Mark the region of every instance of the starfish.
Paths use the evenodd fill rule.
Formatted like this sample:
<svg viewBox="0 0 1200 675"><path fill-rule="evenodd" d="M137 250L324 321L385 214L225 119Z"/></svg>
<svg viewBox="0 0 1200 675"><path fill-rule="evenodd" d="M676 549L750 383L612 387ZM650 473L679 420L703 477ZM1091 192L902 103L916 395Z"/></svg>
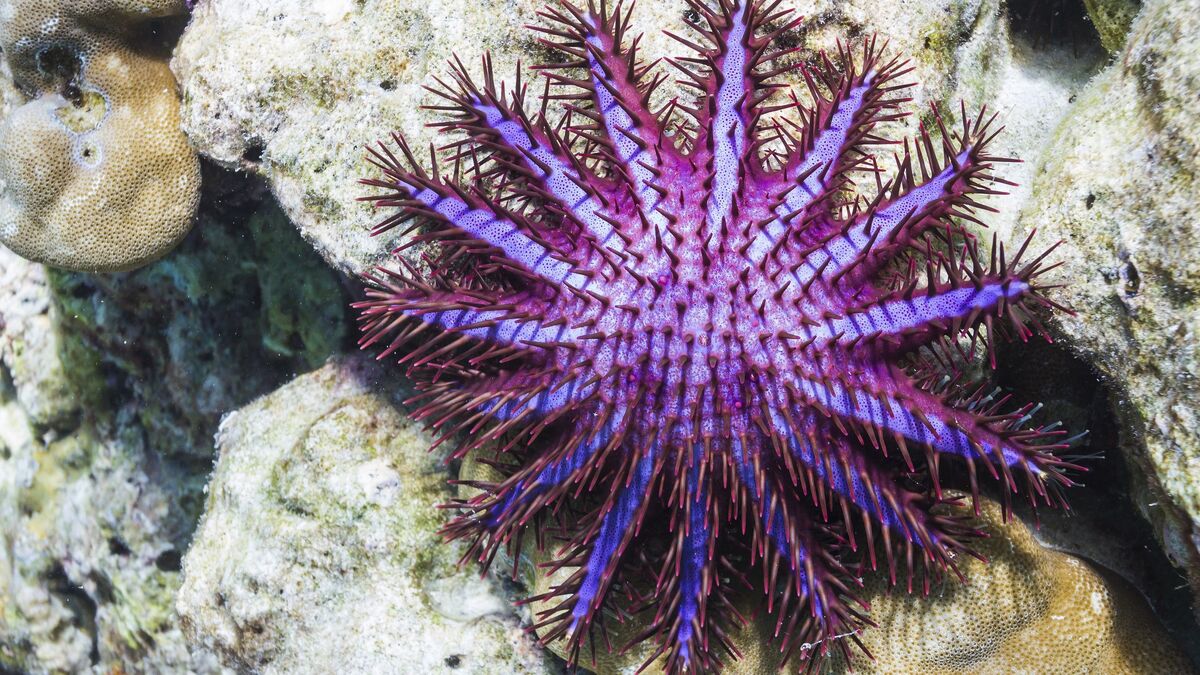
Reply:
<svg viewBox="0 0 1200 675"><path fill-rule="evenodd" d="M936 107L913 141L894 144L875 132L878 125L904 118L907 64L873 39L805 63L777 39L799 23L777 0L687 0L689 33L675 36L692 54L665 62L696 96L672 98L653 111L654 92L668 79L659 63L642 63L628 34L631 6L560 3L542 10L541 40L563 58L540 68L541 106L531 113L527 81L499 87L486 55L481 85L456 58L434 88L451 142L435 151L426 170L399 134L369 155L383 175L363 182L382 190L367 199L394 210L374 231L410 224L406 245L434 244L420 268L398 256L400 269L373 271L361 310L362 348L380 347L379 359L395 355L419 381L415 416L459 443L453 457L492 451L506 478L483 483L445 533L472 541L467 555L487 565L504 545L515 551L529 531L558 539L550 567L566 577L545 594L537 626L544 642L565 638L572 663L604 615L644 614L644 628L632 642L651 641L668 672L716 670L738 654L728 636L740 620L733 592L757 576L785 659L797 654L811 666L870 622L851 588L881 551L892 583L930 587L978 533L964 519L943 514L942 463L956 462L976 495L980 473L1010 494L1023 483L1032 502L1059 503L1072 465L1054 454L1065 445L1056 426L1029 427L1034 405L1006 412L1007 398L960 383L961 363L990 350L994 335L1045 335L1033 306L1063 310L1043 294L1048 250L1028 261L1028 238L1010 258L997 243L985 257L969 228L1003 179L994 174L994 118L982 113L950 126ZM804 102L779 82L785 73L799 73L808 91ZM885 171L872 149L892 145L895 166Z"/></svg>

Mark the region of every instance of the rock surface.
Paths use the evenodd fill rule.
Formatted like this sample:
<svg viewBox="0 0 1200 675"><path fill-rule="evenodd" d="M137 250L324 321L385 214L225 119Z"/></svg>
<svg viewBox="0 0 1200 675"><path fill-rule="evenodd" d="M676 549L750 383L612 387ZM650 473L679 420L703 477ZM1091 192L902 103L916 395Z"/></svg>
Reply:
<svg viewBox="0 0 1200 675"><path fill-rule="evenodd" d="M220 456L210 484L206 513L184 562L185 581L176 604L191 639L217 652L229 667L263 673L396 672L540 673L549 669L545 657L519 625L508 602L491 583L456 565L462 548L442 543L437 531L445 515L435 507L450 496L441 454L428 451L432 439L401 414L390 375L364 358L337 359L225 418L218 436Z"/></svg>
<svg viewBox="0 0 1200 675"><path fill-rule="evenodd" d="M210 202L229 206L206 208L198 228L173 254L136 272L104 276L50 271L0 247L0 579L0 672L220 672L212 653L186 645L174 609L182 556L196 524L213 451L212 437L221 415L287 380L292 373L319 365L344 337L346 304L335 276L305 244L272 204L256 205L254 190L236 187L244 182L215 171L208 181Z"/></svg>
<svg viewBox="0 0 1200 675"><path fill-rule="evenodd" d="M186 472L160 459L128 417L97 419L86 410L76 388L76 376L60 357L74 345L74 337L63 333L44 268L0 248L0 490L0 606L0 671L35 673L122 669L127 671L208 673L220 670L211 655L187 648L171 606L179 581L178 562L192 518L180 504L188 489Z"/></svg>
<svg viewBox="0 0 1200 675"><path fill-rule="evenodd" d="M1106 375L1113 388L1122 429L1123 450L1144 477L1134 481L1134 496L1170 556L1191 574L1193 589L1200 591L1200 372L1200 222L1196 208L1200 162L1200 55L1185 37L1200 29L1200 2L1147 1L1117 61L1085 90L1052 141L1035 181L1034 198L1020 218L1024 228L1037 228L1049 238L1063 238L1061 279L1071 282L1059 297L1077 311L1076 317L1058 316L1054 331Z"/></svg>
<svg viewBox="0 0 1200 675"><path fill-rule="evenodd" d="M418 108L435 100L423 87L445 72L445 62L457 52L474 72L484 51L493 53L497 74L511 75L519 58L529 65L547 57L525 25L534 22L543 0L448 0L426 4L392 0L304 2L300 0L210 0L198 6L171 63L183 87L183 124L193 144L206 156L226 166L241 166L263 173L286 212L327 261L343 271L358 273L384 261L398 234L374 240L368 234L375 218L369 206L355 200L366 192L356 180L375 173L363 157L365 146L400 130L418 149L435 138L424 126L437 115ZM849 36L883 35L895 51L913 59L915 111L935 101L956 112L961 97L974 107L987 103L1003 111L1019 108L1021 113L1004 116L1010 131L1000 139L999 151L1033 160L1075 92L1104 59L1099 46L1034 48L1012 35L1000 0L941 0L921 4L896 0L812 0L794 4L808 18L799 38L805 59ZM682 48L660 31L681 29L685 6L682 0L637 4L633 23L645 36L641 46L647 59L679 53ZM1024 165L1014 165L1006 177L1024 183ZM915 117L895 133L914 133ZM1005 212L1014 214L1020 195L1006 204ZM995 223L1004 232L1008 222Z"/></svg>

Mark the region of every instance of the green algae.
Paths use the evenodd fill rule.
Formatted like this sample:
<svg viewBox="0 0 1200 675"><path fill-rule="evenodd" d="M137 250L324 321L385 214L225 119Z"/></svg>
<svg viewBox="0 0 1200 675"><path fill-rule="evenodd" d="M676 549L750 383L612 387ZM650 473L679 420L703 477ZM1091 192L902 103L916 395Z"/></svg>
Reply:
<svg viewBox="0 0 1200 675"><path fill-rule="evenodd" d="M1110 53L1118 52L1124 47L1129 30L1141 7L1141 0L1084 0L1084 5L1093 24L1099 34L1102 46Z"/></svg>

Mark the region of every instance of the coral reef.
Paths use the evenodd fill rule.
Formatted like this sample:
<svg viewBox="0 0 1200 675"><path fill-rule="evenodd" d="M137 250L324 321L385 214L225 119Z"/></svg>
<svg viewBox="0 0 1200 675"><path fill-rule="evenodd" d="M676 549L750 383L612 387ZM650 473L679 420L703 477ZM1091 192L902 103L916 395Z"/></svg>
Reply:
<svg viewBox="0 0 1200 675"><path fill-rule="evenodd" d="M432 440L403 415L396 402L403 392L386 385L387 375L367 359L337 359L225 418L219 433L220 457L211 481L206 513L184 562L185 580L177 606L193 639L215 650L229 666L260 673L405 672L537 673L552 671L532 639L519 627L509 604L491 583L456 565L462 548L442 544L436 532L446 517L434 506L448 497L442 454L427 452Z"/></svg>
<svg viewBox="0 0 1200 675"><path fill-rule="evenodd" d="M1064 276L1074 281L1063 293L1067 302L1079 310L1075 317L1057 317L1052 328L1104 374L1111 385L1122 430L1122 448L1142 477L1134 481L1135 502L1152 524L1167 553L1191 574L1193 589L1200 591L1200 480L1200 394L1197 337L1200 332L1200 226L1195 207L1200 149L1200 119L1195 104L1200 73L1200 56L1183 37L1200 28L1200 2L1146 2L1121 55L1079 98L1070 116L1060 127L1035 178L1034 198L1020 217L1024 225L1064 239Z"/></svg>
<svg viewBox="0 0 1200 675"><path fill-rule="evenodd" d="M0 248L0 351L4 355L0 384L0 571L6 583L0 587L0 670L34 673L86 671L95 665L163 671L191 668L197 672L215 672L212 656L187 649L170 608L179 581L178 556L186 544L191 518L179 501L189 488L186 474L158 457L136 426L113 419L94 419L77 392L76 382L97 373L74 372L62 355L72 350L73 337L63 332L44 269Z"/></svg>
<svg viewBox="0 0 1200 675"><path fill-rule="evenodd" d="M433 440L410 425L394 372L341 356L315 374L299 375L350 349L345 276L389 261L400 231L369 237L377 214L363 201L364 146L394 128L424 150L444 112L418 109L454 52L481 83L480 53L489 51L500 74L550 56L527 29L546 0L0 0L0 579L0 672L13 673L486 671L561 672L564 665L518 629L561 601L550 597L513 609L509 596L547 595L575 569L536 570L557 549L558 518L543 523L544 552L528 537L516 559L500 549L493 569L520 571L517 582L481 581L452 562L467 547L438 541L447 475L476 484L502 482L512 466L488 466L489 448L467 455L460 474L422 451ZM995 167L1011 195L979 197L1001 241L1066 239L1065 298L1082 312L1047 324L1057 342L999 346L997 381L1021 399L1047 402L1041 417L1091 432L1073 452L1090 456L1086 487L1071 489L1071 513L1042 509L1040 529L996 521L998 505L982 496L988 539L971 544L991 559L953 558L969 582L934 581L927 599L889 590L886 571L865 576L861 595L882 625L859 635L877 659L854 658L855 672L1014 671L1194 672L1171 647L1173 640L1200 664L1200 645L1185 573L1200 592L1196 321L1197 70L1197 0L782 0L807 18L785 43L807 64L844 37L887 36L890 52L911 56L912 109L988 101L1007 128L990 146L992 154L1027 160ZM728 635L742 656L728 672L778 672L775 624L751 594L739 595L737 610L756 621ZM678 51L660 29L700 18L681 0L637 3L628 21L648 62ZM181 571L202 511L221 417L282 386L230 418L208 501L210 521ZM645 643L621 655L598 649L596 673L633 672L658 646ZM124 269L176 249L136 272L96 275L52 270L14 255L4 244L57 265L94 270ZM937 125L927 111L877 129L896 140ZM612 641L621 645L649 627L653 611L614 626ZM439 243L421 241L402 254L424 274ZM1093 561L1133 582L1171 633L1166 635L1129 590ZM251 179L196 162L188 143L221 165L258 176ZM656 108L688 90L668 80L651 103ZM286 436L300 440L287 451L253 445ZM946 484L966 485L968 477L946 461ZM781 81L803 91L803 78L782 74ZM845 672L836 656L823 670ZM548 648L569 656L563 639ZM480 495L460 484L461 499Z"/></svg>
<svg viewBox="0 0 1200 675"><path fill-rule="evenodd" d="M134 273L98 276L50 271L0 248L0 540L0 572L7 581L0 589L0 672L81 672L95 667L106 672L221 672L212 653L186 644L173 607L180 580L180 559L198 519L219 416L284 382L291 374L320 364L345 335L345 300L333 272L326 268L272 204L257 205L256 191L218 171L208 175L208 203L197 228L173 254Z"/></svg>
<svg viewBox="0 0 1200 675"><path fill-rule="evenodd" d="M607 9L552 4L537 29L558 58L537 69L547 78L539 114L520 79L501 89L486 56L481 86L455 61L436 89L451 138L427 173L402 137L373 151L377 205L394 208L374 231L435 223L408 241L441 243L428 268L368 275L367 300L360 302L363 349L377 345L418 376L418 418L447 440L466 433L455 456L499 444L494 461L514 467L502 481L487 483L446 531L474 541L473 556L487 566L501 546L517 547L556 514L577 512L581 525L552 525L563 539L552 564L574 571L547 594L558 602L538 617L546 640L567 636L571 663L604 613L652 611L655 619L630 644L653 639L671 671L714 670L738 655L725 636L740 620L730 589L760 575L784 656L823 657L867 623L849 590L860 540L869 568L879 554L892 579L930 587L969 547L970 528L928 510L942 501L941 463L964 462L975 498L979 471L1046 504L1058 504L1071 464L1057 457L1066 431L1030 424L1035 406L1015 407L983 385L960 386L957 361L991 349L998 332L1031 338L1039 311L1062 308L1042 295L1047 254L1030 252L1028 239L1009 257L994 244L990 263L981 259L967 224L978 223L979 196L998 194L991 121L962 113L951 128L932 110L938 141L924 129L895 153L896 167L885 177L871 146L887 145L876 126L905 117L907 63L868 40L808 65L785 60L793 51L780 43L800 21L773 2L690 2L690 55L670 62L698 93L694 106L674 99L657 111L649 103L666 75L641 61L621 2ZM797 70L808 84L807 99L776 97L778 74ZM553 100L572 101L562 117L546 112ZM747 542L728 543L717 532L740 532Z"/></svg>
<svg viewBox="0 0 1200 675"><path fill-rule="evenodd" d="M88 271L118 271L139 267L168 253L190 230L199 200L200 167L197 158L180 129L178 90L165 58L169 46L161 43L173 24L162 18L183 13L183 0L148 2L105 0L5 0L0 3L0 46L18 96L10 89L0 135L0 242L24 257L60 268Z"/></svg>

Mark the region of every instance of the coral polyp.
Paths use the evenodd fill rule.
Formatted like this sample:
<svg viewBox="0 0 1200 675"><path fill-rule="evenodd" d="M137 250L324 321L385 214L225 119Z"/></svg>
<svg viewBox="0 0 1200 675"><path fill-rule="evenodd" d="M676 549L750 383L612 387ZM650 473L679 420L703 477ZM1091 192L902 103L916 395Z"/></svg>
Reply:
<svg viewBox="0 0 1200 675"><path fill-rule="evenodd" d="M935 109L912 142L891 143L875 127L904 117L907 65L874 40L804 61L777 39L799 23L778 1L688 0L689 31L677 37L692 53L659 66L639 60L628 7L561 3L543 10L540 35L563 58L539 69L540 107L529 101L527 80L499 86L486 56L479 84L457 60L435 88L451 139L424 167L401 136L371 151L382 176L364 181L383 191L368 199L393 210L376 231L409 225L408 245L427 243L436 254L371 274L361 310L362 346L399 359L418 381L417 416L459 443L454 456L489 452L506 477L464 503L446 533L472 541L469 554L485 563L532 533L566 577L545 596L537 627L545 642L564 638L572 661L597 637L604 615L643 614L635 642L652 641L668 672L716 670L738 655L728 636L740 620L734 597L750 584L766 596L781 651L814 664L832 648L843 650L870 621L852 593L862 567L882 566L910 591L950 571L977 531L941 511L943 465L953 463L976 494L981 477L1050 505L1070 483L1058 428L1029 426L1033 405L1012 410L988 387L970 388L957 377L963 363L988 351L997 333L1026 338L1042 330L1036 314L1058 307L1043 295L1047 254L1031 255L1027 239L1011 257L997 244L984 256L969 228L996 187L993 120L982 113L950 123ZM696 95L650 106L669 66ZM789 72L808 85L800 98L780 83ZM891 145L886 167L872 150Z"/></svg>

